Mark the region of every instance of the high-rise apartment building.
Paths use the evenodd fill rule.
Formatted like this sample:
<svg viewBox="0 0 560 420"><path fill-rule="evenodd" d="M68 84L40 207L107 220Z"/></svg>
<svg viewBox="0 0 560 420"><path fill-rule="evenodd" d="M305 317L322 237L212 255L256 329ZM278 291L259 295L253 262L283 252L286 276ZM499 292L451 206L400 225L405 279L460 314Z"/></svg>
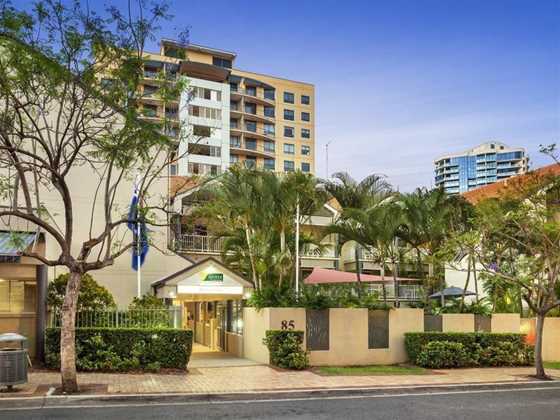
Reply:
<svg viewBox="0 0 560 420"><path fill-rule="evenodd" d="M438 187L442 186L448 194L459 194L481 186L486 185L520 174L526 173L528 169L528 160L524 148L512 148L500 142L488 142L461 153L446 155L435 160L435 185Z"/></svg>
<svg viewBox="0 0 560 420"><path fill-rule="evenodd" d="M186 46L170 40L162 40L159 53L147 53L144 70L143 93L141 101L144 117L157 120L165 116L167 121L173 121L167 133L178 138L178 159L172 169L173 175L217 175L233 164L237 164L281 172L298 170L314 173L314 114L315 92L312 84L235 69L236 53L190 44ZM173 80L182 74L188 78L188 87L175 102L164 104L158 97L157 79L162 75Z"/></svg>

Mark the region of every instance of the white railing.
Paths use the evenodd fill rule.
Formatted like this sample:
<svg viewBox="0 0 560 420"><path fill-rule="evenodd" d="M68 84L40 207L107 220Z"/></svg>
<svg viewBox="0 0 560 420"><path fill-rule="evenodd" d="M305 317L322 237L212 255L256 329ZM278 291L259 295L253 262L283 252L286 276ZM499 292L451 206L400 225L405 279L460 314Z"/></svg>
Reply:
<svg viewBox="0 0 560 420"><path fill-rule="evenodd" d="M152 327L169 328L181 328L181 307L171 307L160 309L142 309L120 310L116 309L84 311L77 311L75 325L78 328L94 328L98 327L107 328L148 328ZM49 327L61 327L61 317L59 311L49 312L48 323Z"/></svg>
<svg viewBox="0 0 560 420"><path fill-rule="evenodd" d="M175 241L175 250L181 252L195 252L214 253L219 254L222 250L224 239L212 236L203 235L183 234Z"/></svg>
<svg viewBox="0 0 560 420"><path fill-rule="evenodd" d="M399 285L399 298L405 300L412 300L410 301L421 300L423 297L423 290L422 286L416 285ZM373 292L377 292L381 300L383 297L383 286L380 284L369 284L369 290ZM393 284L387 284L385 287L386 295L388 299L395 299L395 288Z"/></svg>
<svg viewBox="0 0 560 420"><path fill-rule="evenodd" d="M302 256L309 258L336 258L335 251L333 247L327 246L321 250L319 247L310 245L303 251Z"/></svg>

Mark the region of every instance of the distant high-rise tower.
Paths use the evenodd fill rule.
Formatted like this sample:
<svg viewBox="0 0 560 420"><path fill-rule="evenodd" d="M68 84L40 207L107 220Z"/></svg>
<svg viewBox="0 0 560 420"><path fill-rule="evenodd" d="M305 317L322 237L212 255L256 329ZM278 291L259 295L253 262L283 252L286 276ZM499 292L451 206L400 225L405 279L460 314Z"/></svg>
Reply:
<svg viewBox="0 0 560 420"><path fill-rule="evenodd" d="M524 148L512 148L500 142L488 142L461 153L446 155L435 160L435 186L442 186L448 194L458 194L520 174L526 173L528 169L528 159Z"/></svg>

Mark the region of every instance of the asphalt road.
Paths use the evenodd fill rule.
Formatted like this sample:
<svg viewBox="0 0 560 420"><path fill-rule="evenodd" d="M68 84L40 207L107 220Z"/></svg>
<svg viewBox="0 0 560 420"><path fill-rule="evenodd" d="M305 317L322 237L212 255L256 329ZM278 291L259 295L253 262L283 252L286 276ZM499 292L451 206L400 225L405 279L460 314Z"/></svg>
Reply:
<svg viewBox="0 0 560 420"><path fill-rule="evenodd" d="M560 419L560 384L546 386L538 384L526 389L512 389L449 391L439 392L405 393L389 395L384 394L326 397L294 398L267 400L222 401L218 402L162 402L147 404L140 402L96 403L91 401L82 406L75 404L71 406L52 406L35 409L22 408L17 410L2 408L0 412L0 419L98 419L102 420L115 419L131 420L136 419L326 419L407 419L446 419L506 420L522 419L537 420Z"/></svg>

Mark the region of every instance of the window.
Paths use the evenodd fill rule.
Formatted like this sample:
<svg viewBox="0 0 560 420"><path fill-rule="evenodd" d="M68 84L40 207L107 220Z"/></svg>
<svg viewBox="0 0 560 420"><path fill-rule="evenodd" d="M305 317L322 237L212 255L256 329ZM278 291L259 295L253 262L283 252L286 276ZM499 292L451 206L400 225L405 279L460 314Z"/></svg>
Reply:
<svg viewBox="0 0 560 420"><path fill-rule="evenodd" d="M271 100L275 100L275 91L274 89L266 88L264 90L264 98L267 99Z"/></svg>
<svg viewBox="0 0 560 420"><path fill-rule="evenodd" d="M4 279L0 283L0 312L20 313L25 312L35 312L36 310L35 302L36 296L36 285L35 281L8 280Z"/></svg>
<svg viewBox="0 0 560 420"><path fill-rule="evenodd" d="M156 86L148 85L144 85L144 96L153 96L157 93L158 89L158 87Z"/></svg>
<svg viewBox="0 0 560 420"><path fill-rule="evenodd" d="M289 154L295 154L295 148L294 144L285 143L283 147L284 153Z"/></svg>
<svg viewBox="0 0 560 420"><path fill-rule="evenodd" d="M230 82L230 90L234 92L237 92L238 90L238 84L233 82Z"/></svg>
<svg viewBox="0 0 560 420"><path fill-rule="evenodd" d="M246 138L245 141L245 148L251 150L256 150L257 148L257 140L252 138Z"/></svg>
<svg viewBox="0 0 560 420"><path fill-rule="evenodd" d="M310 97L307 95L301 95L301 104L308 105L310 104Z"/></svg>
<svg viewBox="0 0 560 420"><path fill-rule="evenodd" d="M284 101L285 103L289 103L293 104L294 102L294 94L290 92L284 92Z"/></svg>
<svg viewBox="0 0 560 420"><path fill-rule="evenodd" d="M267 152L274 153L275 151L275 143L271 141L265 141L264 144L264 151Z"/></svg>
<svg viewBox="0 0 560 420"><path fill-rule="evenodd" d="M273 158L265 158L264 161L263 168L267 170L275 170L275 159Z"/></svg>
<svg viewBox="0 0 560 420"><path fill-rule="evenodd" d="M264 109L264 115L268 117L273 118L275 117L275 111L274 107L269 106L265 106Z"/></svg>
<svg viewBox="0 0 560 420"><path fill-rule="evenodd" d="M230 147L239 148L241 147L241 141L240 136L230 136Z"/></svg>
<svg viewBox="0 0 560 420"><path fill-rule="evenodd" d="M245 113L247 113L255 115L257 112L257 108L256 104L252 103L245 103L244 107Z"/></svg>
<svg viewBox="0 0 560 420"><path fill-rule="evenodd" d="M235 111L239 110L240 108L239 106L240 102L238 101L230 101L230 110Z"/></svg>
<svg viewBox="0 0 560 420"><path fill-rule="evenodd" d="M308 129L302 128L301 131L301 137L307 139L311 138L310 137L310 130Z"/></svg>
<svg viewBox="0 0 560 420"><path fill-rule="evenodd" d="M221 109L212 108L194 105L189 105L189 115L202 118L217 120L221 120L222 116Z"/></svg>
<svg viewBox="0 0 560 420"><path fill-rule="evenodd" d="M304 172L310 172L310 164L306 162L302 162L301 165L301 171Z"/></svg>
<svg viewBox="0 0 560 420"><path fill-rule="evenodd" d="M302 121L310 121L310 114L307 112L303 112L302 111L301 116Z"/></svg>
<svg viewBox="0 0 560 420"><path fill-rule="evenodd" d="M188 162L188 169L189 173L193 174L208 175L218 175L220 172L220 167L217 165L205 164L192 162Z"/></svg>
<svg viewBox="0 0 560 420"><path fill-rule="evenodd" d="M145 104L143 104L142 113L144 116L153 118L157 117L157 106L153 105Z"/></svg>
<svg viewBox="0 0 560 420"><path fill-rule="evenodd" d="M295 169L294 161L290 161L286 160L284 162L284 171L289 172L293 172Z"/></svg>
<svg viewBox="0 0 560 420"><path fill-rule="evenodd" d="M195 98L216 101L220 102L221 100L221 91L217 90L194 86L192 90L192 96Z"/></svg>
<svg viewBox="0 0 560 420"><path fill-rule="evenodd" d="M213 65L217 66L231 69L232 67L232 60L223 58L221 57L213 57Z"/></svg>
<svg viewBox="0 0 560 420"><path fill-rule="evenodd" d="M189 143L188 148L189 153L198 155L216 157L221 157L221 149L220 147L201 144Z"/></svg>
<svg viewBox="0 0 560 420"><path fill-rule="evenodd" d="M301 154L306 156L309 155L310 155L310 146L304 145L302 145L301 148Z"/></svg>
<svg viewBox="0 0 560 420"><path fill-rule="evenodd" d="M193 128L193 135L201 137L210 137L211 135L211 128L206 126L194 125Z"/></svg>
<svg viewBox="0 0 560 420"><path fill-rule="evenodd" d="M256 87L254 86L246 86L246 94L252 96L256 96Z"/></svg>
<svg viewBox="0 0 560 420"><path fill-rule="evenodd" d="M275 134L275 125L273 124L265 123L264 126L264 133L268 135L274 136Z"/></svg>
<svg viewBox="0 0 560 420"><path fill-rule="evenodd" d="M293 121L294 119L294 110L284 109L284 118L285 120L289 120Z"/></svg>
<svg viewBox="0 0 560 420"><path fill-rule="evenodd" d="M246 131L255 132L257 131L257 126L256 122L252 121L245 121L245 125Z"/></svg>
<svg viewBox="0 0 560 420"><path fill-rule="evenodd" d="M235 164L239 162L240 161L239 156L240 155L235 155L231 154L230 157L230 164Z"/></svg>
<svg viewBox="0 0 560 420"><path fill-rule="evenodd" d="M285 126L284 129L284 136L287 137L294 137L294 128L292 127Z"/></svg>
<svg viewBox="0 0 560 420"><path fill-rule="evenodd" d="M234 333L239 335L243 334L243 305L241 300L234 300L232 301L227 301L227 307L226 305L227 315L227 332Z"/></svg>
<svg viewBox="0 0 560 420"><path fill-rule="evenodd" d="M230 119L230 128L237 129L239 126L238 121L240 120L234 119Z"/></svg>

